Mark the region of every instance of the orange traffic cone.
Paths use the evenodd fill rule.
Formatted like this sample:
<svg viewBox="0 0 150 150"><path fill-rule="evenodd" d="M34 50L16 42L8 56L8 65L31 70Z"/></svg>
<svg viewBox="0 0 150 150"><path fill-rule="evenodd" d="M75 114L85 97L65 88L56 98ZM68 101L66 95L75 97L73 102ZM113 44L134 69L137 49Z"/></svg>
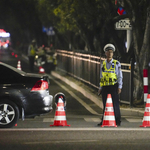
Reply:
<svg viewBox="0 0 150 150"><path fill-rule="evenodd" d="M108 126L112 126L117 127L115 119L113 106L111 94L108 94L107 97L106 105L105 110L103 121L103 123L101 127Z"/></svg>
<svg viewBox="0 0 150 150"><path fill-rule="evenodd" d="M55 114L54 120L54 124L49 126L69 126L71 125L67 125L66 116L64 108L64 103L62 99L60 98L62 97L59 97L57 105L57 108Z"/></svg>
<svg viewBox="0 0 150 150"><path fill-rule="evenodd" d="M143 124L139 127L150 127L150 94L148 94L147 97L146 105L143 119Z"/></svg>
<svg viewBox="0 0 150 150"><path fill-rule="evenodd" d="M41 66L39 68L39 73L45 73L45 69Z"/></svg>
<svg viewBox="0 0 150 150"><path fill-rule="evenodd" d="M22 70L21 67L21 62L22 61L18 60L17 69Z"/></svg>

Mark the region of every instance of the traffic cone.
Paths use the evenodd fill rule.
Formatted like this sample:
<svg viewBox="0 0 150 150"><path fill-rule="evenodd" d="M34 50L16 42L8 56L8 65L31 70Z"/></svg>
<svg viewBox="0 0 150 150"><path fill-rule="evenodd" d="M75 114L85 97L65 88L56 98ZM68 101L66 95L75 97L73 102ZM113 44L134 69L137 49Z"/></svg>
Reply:
<svg viewBox="0 0 150 150"><path fill-rule="evenodd" d="M22 61L18 60L17 69L22 70L21 67L21 62Z"/></svg>
<svg viewBox="0 0 150 150"><path fill-rule="evenodd" d="M146 105L143 119L143 124L139 127L150 127L150 94L148 94L147 97Z"/></svg>
<svg viewBox="0 0 150 150"><path fill-rule="evenodd" d="M39 73L45 73L45 69L41 66L39 68Z"/></svg>
<svg viewBox="0 0 150 150"><path fill-rule="evenodd" d="M71 125L67 125L66 116L64 108L64 103L61 97L59 97L56 110L54 120L54 124L49 126L69 126Z"/></svg>
<svg viewBox="0 0 150 150"><path fill-rule="evenodd" d="M102 123L101 127L108 126L112 126L117 127L115 119L113 106L111 94L108 94L107 97L105 110L103 119L103 123Z"/></svg>

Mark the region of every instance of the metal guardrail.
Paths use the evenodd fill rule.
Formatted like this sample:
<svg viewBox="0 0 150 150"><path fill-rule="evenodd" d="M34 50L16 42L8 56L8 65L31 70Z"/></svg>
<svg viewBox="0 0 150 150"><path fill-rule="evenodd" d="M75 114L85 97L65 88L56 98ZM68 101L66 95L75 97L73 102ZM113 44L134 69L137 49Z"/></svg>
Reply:
<svg viewBox="0 0 150 150"><path fill-rule="evenodd" d="M70 75L97 89L99 88L100 76L100 65L103 60L105 60L105 58L91 55L89 54L85 54L77 52L62 50L57 50L57 58L58 64L57 68L63 71L64 71ZM132 105L133 89L133 67L132 60L130 64L125 63L121 63L121 67L123 74L123 86L122 91L120 95L120 100L122 103L126 103Z"/></svg>

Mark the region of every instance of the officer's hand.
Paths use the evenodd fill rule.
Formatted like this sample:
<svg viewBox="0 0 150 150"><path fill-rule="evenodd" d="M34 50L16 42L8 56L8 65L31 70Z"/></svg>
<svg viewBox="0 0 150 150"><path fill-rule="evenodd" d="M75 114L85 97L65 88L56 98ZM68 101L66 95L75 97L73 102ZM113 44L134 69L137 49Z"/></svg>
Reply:
<svg viewBox="0 0 150 150"><path fill-rule="evenodd" d="M101 93L101 89L98 90L98 95L102 94Z"/></svg>
<svg viewBox="0 0 150 150"><path fill-rule="evenodd" d="M121 92L121 89L119 87L118 89L118 94L122 93Z"/></svg>

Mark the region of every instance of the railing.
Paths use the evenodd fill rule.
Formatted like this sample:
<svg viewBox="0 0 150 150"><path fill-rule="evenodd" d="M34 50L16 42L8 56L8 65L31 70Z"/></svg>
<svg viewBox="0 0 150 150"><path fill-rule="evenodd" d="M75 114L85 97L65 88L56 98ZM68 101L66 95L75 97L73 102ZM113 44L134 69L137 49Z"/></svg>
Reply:
<svg viewBox="0 0 150 150"><path fill-rule="evenodd" d="M88 84L97 89L99 88L100 76L100 65L103 60L105 60L105 58L91 55L89 54L84 54L76 52L70 51L61 50L57 50L58 69L65 71L65 72L74 77ZM133 94L132 96L133 90L133 72L132 74L133 67L132 63L128 64L124 63L121 63L121 67L123 74L123 85L122 92L120 95L120 101L124 103L126 103L132 105L132 100Z"/></svg>

